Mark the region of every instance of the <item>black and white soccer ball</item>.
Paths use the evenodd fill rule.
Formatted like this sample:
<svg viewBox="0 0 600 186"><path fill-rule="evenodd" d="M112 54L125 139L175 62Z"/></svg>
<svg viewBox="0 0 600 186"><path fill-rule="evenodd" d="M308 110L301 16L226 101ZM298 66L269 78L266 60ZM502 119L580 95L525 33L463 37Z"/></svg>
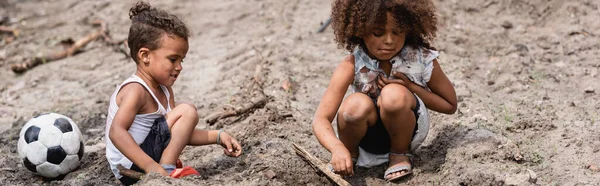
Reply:
<svg viewBox="0 0 600 186"><path fill-rule="evenodd" d="M21 130L18 145L18 153L23 162L24 166L29 170L42 176L48 178L55 178L59 176L64 175L72 171L78 167L82 158L84 151L83 137L77 125L68 117L54 113L46 113L37 116L29 120Z"/></svg>

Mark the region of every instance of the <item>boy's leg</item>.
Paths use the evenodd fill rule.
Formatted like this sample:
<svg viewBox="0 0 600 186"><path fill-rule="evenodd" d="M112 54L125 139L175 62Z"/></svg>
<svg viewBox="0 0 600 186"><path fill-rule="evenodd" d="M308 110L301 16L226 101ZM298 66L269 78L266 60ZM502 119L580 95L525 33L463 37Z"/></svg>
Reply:
<svg viewBox="0 0 600 186"><path fill-rule="evenodd" d="M345 146L351 152L351 157L356 158L358 157L358 149L359 143L366 133L369 126L373 126L377 121L378 117L375 106L372 101L367 95L360 93L354 93L345 99L342 103L338 112L337 121L339 138Z"/></svg>
<svg viewBox="0 0 600 186"><path fill-rule="evenodd" d="M414 95L405 86L394 84L387 84L382 90L378 101L378 105L380 109L380 115L384 125L391 139L391 147L390 151L396 153L405 153L409 152L410 144L416 124L416 118L413 110L416 106L416 100ZM410 162L409 157L400 155L394 155L391 153L389 157L389 167L405 165L409 166ZM402 171L391 174L387 177L394 177L398 175L406 173Z"/></svg>
<svg viewBox="0 0 600 186"><path fill-rule="evenodd" d="M188 104L179 104L168 113L166 117L167 121L171 134L171 138L169 143L163 152L160 164L175 165L178 158L186 145L190 142L190 138L198 122L198 115L195 106Z"/></svg>

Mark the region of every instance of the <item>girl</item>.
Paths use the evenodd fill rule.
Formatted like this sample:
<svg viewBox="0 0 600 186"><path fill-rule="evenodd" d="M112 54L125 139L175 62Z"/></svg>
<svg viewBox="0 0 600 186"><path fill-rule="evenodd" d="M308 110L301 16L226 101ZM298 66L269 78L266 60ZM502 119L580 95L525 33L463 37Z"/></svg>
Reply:
<svg viewBox="0 0 600 186"><path fill-rule="evenodd" d="M429 127L429 117L427 109L447 114L453 114L456 110L457 101L455 91L436 59L439 54L431 44L437 29L433 2L429 0L336 0L333 5L332 20L335 36L335 41L353 54L345 57L335 70L325 93L316 111L313 122L313 130L320 143L331 152L331 169L338 174L353 175L353 165L370 167L389 162L388 168L384 174L384 180L393 181L412 173L412 158L410 151L415 149L425 140ZM330 123L337 113L338 139ZM353 87L354 93L343 99L349 85Z"/></svg>
<svg viewBox="0 0 600 186"><path fill-rule="evenodd" d="M182 64L189 48L188 41L189 31L185 24L175 16L164 11L151 7L148 3L138 2L129 12L132 23L129 33L128 40L132 58L136 65L136 73L119 85L111 97L106 124L106 156L113 174L125 185L130 185L139 181L119 174L118 166L146 173L155 172L177 178L187 175L198 174L192 167L182 167L178 158L186 145L199 145L218 144L225 148L224 153L229 156L236 157L242 153L242 149L239 143L226 132L213 130L200 130L195 128L198 122L198 116L195 106L190 104L175 104L173 91L172 87L183 69Z"/></svg>

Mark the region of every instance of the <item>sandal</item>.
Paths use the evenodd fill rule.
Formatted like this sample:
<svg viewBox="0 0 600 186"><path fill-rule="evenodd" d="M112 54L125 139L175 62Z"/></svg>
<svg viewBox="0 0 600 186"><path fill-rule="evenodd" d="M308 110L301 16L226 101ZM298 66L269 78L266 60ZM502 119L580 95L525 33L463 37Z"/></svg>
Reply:
<svg viewBox="0 0 600 186"><path fill-rule="evenodd" d="M383 177L385 181L391 182L395 181L399 179L408 175L412 174L412 169L413 159L412 161L413 155L409 153L400 153L390 152L390 155L398 155L408 157L410 165L394 166L388 168L385 172ZM401 171L405 171L406 172L395 177L387 178L387 176L394 173L401 172Z"/></svg>

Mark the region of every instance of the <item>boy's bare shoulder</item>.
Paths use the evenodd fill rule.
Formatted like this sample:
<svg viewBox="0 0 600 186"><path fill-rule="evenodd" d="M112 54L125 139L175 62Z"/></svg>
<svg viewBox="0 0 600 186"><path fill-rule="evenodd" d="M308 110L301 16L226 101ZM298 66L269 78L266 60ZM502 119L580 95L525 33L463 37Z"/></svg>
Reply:
<svg viewBox="0 0 600 186"><path fill-rule="evenodd" d="M148 94L148 93L145 87L139 83L133 82L132 82L122 86L118 94L117 95L117 99L119 99L120 100L124 98L129 99L133 99L139 101L143 101Z"/></svg>

